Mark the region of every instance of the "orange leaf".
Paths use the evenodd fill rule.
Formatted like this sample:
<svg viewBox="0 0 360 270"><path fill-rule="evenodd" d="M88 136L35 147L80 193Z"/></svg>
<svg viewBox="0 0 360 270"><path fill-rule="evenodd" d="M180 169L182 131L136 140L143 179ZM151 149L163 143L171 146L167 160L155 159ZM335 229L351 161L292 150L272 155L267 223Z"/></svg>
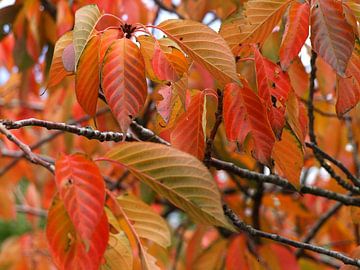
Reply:
<svg viewBox="0 0 360 270"><path fill-rule="evenodd" d="M68 155L70 156L63 155L56 161L55 180L60 196L75 228L80 237L85 241L91 240L92 235L102 216L105 199L105 188L104 181L97 166L91 161L79 154Z"/></svg>
<svg viewBox="0 0 360 270"><path fill-rule="evenodd" d="M306 40L308 36L309 32L309 24L310 8L309 4L305 2L301 4L297 2L293 2L289 10L288 20L286 26L279 54L281 65L283 69L287 70L292 60L297 56L299 52Z"/></svg>
<svg viewBox="0 0 360 270"><path fill-rule="evenodd" d="M119 29L107 29L101 36L101 38L99 48L99 64L101 68L101 66L106 52L110 46L116 39L121 38L123 37L124 33Z"/></svg>
<svg viewBox="0 0 360 270"><path fill-rule="evenodd" d="M347 22L343 13L342 3L335 0L317 0L313 2L311 9L311 40L313 49L328 63L332 66L332 67L340 76L344 76L347 64L351 56L354 46L355 38L352 27Z"/></svg>
<svg viewBox="0 0 360 270"><path fill-rule="evenodd" d="M154 54L152 60L152 66L155 73L157 77L161 80L175 81L179 79L179 77L174 67L165 54L165 53L161 48L159 44L156 44L155 47Z"/></svg>
<svg viewBox="0 0 360 270"><path fill-rule="evenodd" d="M271 164L271 154L273 146L275 142L275 137L270 125L269 121L266 116L266 111L258 96L250 89L246 81L242 81L243 85L242 89L239 85L233 83L226 85L224 96L224 111L223 111L226 133L229 140L236 141L242 143L249 132L254 140L254 155L257 160L264 164L269 165Z"/></svg>
<svg viewBox="0 0 360 270"><path fill-rule="evenodd" d="M206 90L198 93L193 96L189 105L187 108L186 112L184 112L177 122L171 134L171 142L172 146L195 156L199 159L202 160L204 156L205 144L205 132L204 127L205 123L204 118L206 114L206 109L204 111Z"/></svg>
<svg viewBox="0 0 360 270"><path fill-rule="evenodd" d="M96 108L100 83L99 74L99 64L98 66L99 58L99 54L98 52L100 43L100 39L99 35L94 35L89 41L85 47L81 55L79 60L75 78L76 95L79 103L86 113L92 116L94 116L96 112Z"/></svg>
<svg viewBox="0 0 360 270"><path fill-rule="evenodd" d="M62 79L66 76L70 74L71 73L66 71L63 65L62 57L64 49L69 45L72 44L73 36L73 35L72 31L65 34L56 42L53 57L52 62L49 73L49 78L47 86L49 88L53 87L60 83Z"/></svg>
<svg viewBox="0 0 360 270"><path fill-rule="evenodd" d="M115 41L109 48L105 56L101 74L102 82L102 87L110 108L111 109L119 124L122 132L126 132L131 122L131 119L137 115L143 106L147 95L147 87L145 75L145 66L143 58L138 47L127 38L123 38Z"/></svg>
<svg viewBox="0 0 360 270"><path fill-rule="evenodd" d="M285 128L282 133L281 140L276 142L273 149L272 156L275 162L275 167L281 176L286 177L294 186L299 187L300 183L300 176L304 161L303 154L304 156L302 145L294 134L290 130Z"/></svg>
<svg viewBox="0 0 360 270"><path fill-rule="evenodd" d="M55 262L60 269L68 270L67 269L95 270L99 269L107 244L109 236L109 228L107 219L103 208L100 212L100 218L89 240L86 245L76 231L74 226L66 210L62 201L56 196L49 211L47 221L46 234L49 244L51 254Z"/></svg>
<svg viewBox="0 0 360 270"><path fill-rule="evenodd" d="M290 80L287 74L283 71L277 65L273 63L269 60L262 56L258 49L254 50L255 55L256 77L257 78L258 92L259 97L264 101L268 114L269 120L276 136L279 138L281 134L282 129L285 123L285 104L289 93L291 89Z"/></svg>

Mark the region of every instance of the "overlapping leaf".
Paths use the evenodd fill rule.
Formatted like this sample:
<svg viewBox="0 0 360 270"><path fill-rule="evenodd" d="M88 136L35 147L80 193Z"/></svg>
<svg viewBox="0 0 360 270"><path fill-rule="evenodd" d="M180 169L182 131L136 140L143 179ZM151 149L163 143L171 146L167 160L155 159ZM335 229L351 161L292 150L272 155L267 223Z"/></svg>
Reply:
<svg viewBox="0 0 360 270"><path fill-rule="evenodd" d="M279 54L281 64L282 68L286 70L290 64L292 60L296 57L301 49L307 38L309 33L309 25L310 7L308 3L303 3L293 2L290 7L286 26Z"/></svg>
<svg viewBox="0 0 360 270"><path fill-rule="evenodd" d="M101 73L101 84L107 101L120 126L121 131L126 132L131 122L131 119L137 115L143 106L147 95L147 88L145 74L145 68L144 61L139 49L133 42L126 38L123 38L115 41L109 48L104 58L104 61Z"/></svg>
<svg viewBox="0 0 360 270"><path fill-rule="evenodd" d="M197 222L231 228L224 216L221 205L220 195L216 185L210 173L202 163L194 157L188 154L167 146L159 144L143 142L133 142L129 143L123 143L106 154L108 159L121 163L130 170L130 172L148 185L159 194L164 197L183 210L193 219Z"/></svg>
<svg viewBox="0 0 360 270"><path fill-rule="evenodd" d="M67 156L63 155L56 161L55 180L59 193L61 199L64 203L64 205L77 232L83 241L89 241L92 237L93 233L100 221L103 215L103 211L105 200L105 188L104 181L97 166L91 161L79 154L76 154Z"/></svg>
<svg viewBox="0 0 360 270"><path fill-rule="evenodd" d="M311 40L313 49L341 76L345 75L346 68L354 47L355 38L352 27L347 22L345 19L341 2L333 0L317 0L312 3L311 12Z"/></svg>
<svg viewBox="0 0 360 270"><path fill-rule="evenodd" d="M156 243L165 248L170 245L170 232L167 224L162 217L155 212L152 208L137 198L137 197L130 194L124 194L124 195L117 197L117 201L127 216L127 217L132 223L135 231L136 231L140 238L148 239Z"/></svg>
<svg viewBox="0 0 360 270"><path fill-rule="evenodd" d="M171 142L172 146L190 154L196 157L200 160L202 160L204 156L205 150L205 137L206 113L205 90L196 94L192 97L189 105L186 110L178 120L173 129L171 133Z"/></svg>
<svg viewBox="0 0 360 270"><path fill-rule="evenodd" d="M126 270L133 269L133 256L131 247L128 239L124 233L122 232L116 234L109 234L109 241L108 246L104 255L105 260L105 264L102 265L101 270Z"/></svg>
<svg viewBox="0 0 360 270"><path fill-rule="evenodd" d="M101 38L99 48L99 64L101 68L102 64L102 63L107 50L114 41L119 38L122 38L124 34L123 33L120 29L107 29L101 36Z"/></svg>
<svg viewBox="0 0 360 270"><path fill-rule="evenodd" d="M265 102L265 104L270 122L276 136L279 138L283 127L285 123L285 104L289 93L291 89L290 81L288 75L283 71L277 65L273 63L269 60L262 56L258 49L254 49L255 59L256 75L258 90L258 94L261 99Z"/></svg>
<svg viewBox="0 0 360 270"><path fill-rule="evenodd" d="M301 186L300 185L300 176L304 161L303 157L304 153L303 152L302 145L297 138L290 130L285 128L282 133L281 140L276 142L273 149L272 156L275 162L275 167L278 171L280 175L288 179L290 183L297 187Z"/></svg>
<svg viewBox="0 0 360 270"><path fill-rule="evenodd" d="M236 141L243 143L249 132L254 140L254 157L263 164L270 165L271 163L271 154L273 146L275 142L275 137L268 120L266 110L258 97L249 87L245 81L243 81L243 87L233 83L226 85L224 95L224 102L223 113L226 133L229 140Z"/></svg>
<svg viewBox="0 0 360 270"><path fill-rule="evenodd" d="M99 54L100 36L95 34L89 41L86 45L80 58L78 64L77 71L75 77L75 83L77 100L78 102L86 113L92 116L94 116L96 112L96 108L99 90L100 83L99 72Z"/></svg>
<svg viewBox="0 0 360 270"><path fill-rule="evenodd" d="M73 42L73 32L71 31L65 34L56 42L53 57L52 62L49 73L49 78L47 87L51 88L52 87L56 86L64 77L70 74L71 73L66 71L63 65L62 57L64 49Z"/></svg>
<svg viewBox="0 0 360 270"><path fill-rule="evenodd" d="M173 19L171 20L167 20L161 23L158 27L161 30L170 38L177 42L180 47L192 58L204 66L220 83L225 84L229 82L238 81L234 59L228 46L223 38L209 27L201 23L188 20L181 20Z"/></svg>
<svg viewBox="0 0 360 270"><path fill-rule="evenodd" d="M62 201L56 196L49 211L46 230L46 234L49 244L52 257L59 268L65 270L69 269L94 270L98 270L107 244L109 231L106 215L102 209L100 219L86 245L81 238L74 227Z"/></svg>
<svg viewBox="0 0 360 270"><path fill-rule="evenodd" d="M77 10L75 14L75 21L73 33L73 39L75 50L75 65L76 67L82 53L94 30L95 26L101 15L97 5L87 5Z"/></svg>
<svg viewBox="0 0 360 270"><path fill-rule="evenodd" d="M224 23L221 28L220 33L230 47L233 52L236 52L238 48L247 43L263 43L274 28L277 25L286 9L291 2L291 0L273 0L269 1L265 0L251 0L245 3L244 17L241 13L235 15Z"/></svg>

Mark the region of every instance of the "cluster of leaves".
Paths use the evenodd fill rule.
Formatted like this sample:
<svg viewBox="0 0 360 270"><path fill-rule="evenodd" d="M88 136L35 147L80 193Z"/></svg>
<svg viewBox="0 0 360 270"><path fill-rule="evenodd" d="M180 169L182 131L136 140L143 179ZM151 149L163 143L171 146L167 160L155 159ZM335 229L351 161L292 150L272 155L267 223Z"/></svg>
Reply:
<svg viewBox="0 0 360 270"><path fill-rule="evenodd" d="M164 269L171 266L180 269L328 269L332 264L316 253L297 258L292 249L241 234L223 213L222 201L231 207L237 215L257 229L274 232L295 239L305 239L310 225L332 206L327 198L293 192L310 183L320 190L348 198L347 191L358 192L358 187L345 179L340 167L329 172L341 185L317 169L323 160L306 148L310 124L310 141L347 167L347 172L357 179L360 173L356 142L360 137L358 103L360 96L360 66L358 21L360 17L360 5L357 1L317 0L311 1L277 0L222 1L186 0L174 7L170 1L155 1L155 7L149 7L141 1L75 1L71 5L65 0L51 1L25 0L0 10L0 22L3 28L0 37L0 71L10 77L0 87L0 119L0 130L5 136L0 138L0 182L0 218L7 220L16 219L17 211L25 212L31 231L19 237L10 237L1 245L0 268L35 269L50 269L55 265L61 269ZM335 218L330 218L316 237L316 242L342 252L351 252L359 243L359 209L354 206L340 210ZM9 121L28 117L43 118L57 124L71 120L73 124L90 125L85 132L75 131L79 127L63 124L54 127L44 122L39 126L60 130L46 137L42 128L22 129ZM268 184L234 173L233 168L259 171L266 181L265 166L278 179L286 178L293 191L289 193L273 184ZM211 169L213 156L230 164L223 172ZM311 77L307 72L299 56L301 49L304 56L312 54ZM212 14L221 27L218 33L204 22L207 14ZM157 22L161 10L171 11L180 18ZM38 168L46 162L51 173L54 163L54 176ZM106 143L96 135L102 133L94 128L108 132ZM25 179L28 185L21 189L17 189L20 179ZM63 131L75 133L84 137L66 135ZM141 131L151 132L144 138ZM31 165L23 157L39 165ZM46 229L41 218L46 217ZM142 142L156 138L156 142Z"/></svg>

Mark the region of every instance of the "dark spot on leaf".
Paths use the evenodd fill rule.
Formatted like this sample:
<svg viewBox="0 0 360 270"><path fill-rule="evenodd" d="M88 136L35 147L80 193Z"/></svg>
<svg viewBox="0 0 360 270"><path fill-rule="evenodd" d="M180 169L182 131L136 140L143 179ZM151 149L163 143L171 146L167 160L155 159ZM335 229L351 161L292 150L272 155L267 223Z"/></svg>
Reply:
<svg viewBox="0 0 360 270"><path fill-rule="evenodd" d="M235 59L236 63L237 62L239 61L241 57L240 56L236 56Z"/></svg>
<svg viewBox="0 0 360 270"><path fill-rule="evenodd" d="M273 106L276 107L276 103L277 101L275 97L273 96L271 96L271 101Z"/></svg>
<svg viewBox="0 0 360 270"><path fill-rule="evenodd" d="M272 82L271 87L273 88L277 87L276 86L275 82Z"/></svg>
<svg viewBox="0 0 360 270"><path fill-rule="evenodd" d="M180 37L179 40L182 41L183 39L183 37Z"/></svg>

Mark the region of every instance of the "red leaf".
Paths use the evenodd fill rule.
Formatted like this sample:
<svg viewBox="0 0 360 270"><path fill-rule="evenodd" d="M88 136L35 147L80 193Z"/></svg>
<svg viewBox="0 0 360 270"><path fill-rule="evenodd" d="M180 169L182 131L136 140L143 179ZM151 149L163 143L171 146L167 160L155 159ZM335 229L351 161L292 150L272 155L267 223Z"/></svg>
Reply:
<svg viewBox="0 0 360 270"><path fill-rule="evenodd" d="M97 225L102 217L103 209L105 201L105 188L104 181L97 166L91 161L79 154L69 155L70 156L63 155L56 161L55 180L61 199L64 203L65 207L76 230L80 237L85 241L90 240Z"/></svg>
<svg viewBox="0 0 360 270"><path fill-rule="evenodd" d="M224 93L224 113L223 111L226 134L229 140L236 141L243 143L246 136L250 133L254 141L254 157L263 164L270 165L271 163L271 154L273 146L275 142L275 137L270 125L269 121L267 118L266 110L258 97L249 87L246 81L242 80L243 85L242 89L239 85L232 83L226 85Z"/></svg>
<svg viewBox="0 0 360 270"><path fill-rule="evenodd" d="M107 51L110 46L115 40L123 37L124 33L119 29L110 29L106 31L101 35L101 37L99 49L99 63L100 67L101 67L104 57Z"/></svg>
<svg viewBox="0 0 360 270"><path fill-rule="evenodd" d="M332 67L339 75L344 76L345 74L347 64L351 56L354 47L355 37L351 26L347 22L343 13L342 3L335 0L318 0L313 2L311 9L311 40L313 49L328 63L332 66Z"/></svg>
<svg viewBox="0 0 360 270"><path fill-rule="evenodd" d="M147 94L147 87L145 75L145 67L144 60L137 46L127 38L123 38L115 41L108 50L105 56L101 75L102 79L102 84L105 96L110 108L111 109L119 124L122 132L126 132L131 122L131 119L136 116L144 105Z"/></svg>
<svg viewBox="0 0 360 270"><path fill-rule="evenodd" d="M342 78L338 76L337 87L337 94L336 111L339 116L343 115L355 106L359 102L360 98L360 58L357 52L355 51L352 56L348 64L346 72L346 78Z"/></svg>
<svg viewBox="0 0 360 270"><path fill-rule="evenodd" d="M179 119L176 124L171 134L171 143L174 147L191 154L202 160L204 156L205 144L205 131L204 114L207 112L204 110L206 90L198 93L193 96L189 105L187 109Z"/></svg>
<svg viewBox="0 0 360 270"><path fill-rule="evenodd" d="M100 83L99 72L99 67L98 63L100 38L98 35L94 35L90 40L85 47L81 55L79 60L75 79L76 93L77 99L79 103L85 112L92 116L94 116L96 112L96 108Z"/></svg>
<svg viewBox="0 0 360 270"><path fill-rule="evenodd" d="M280 58L281 65L284 70L287 70L291 62L298 54L303 45L304 44L309 33L309 25L310 7L308 3L303 3L293 2L289 10L288 20L286 26L279 54Z"/></svg>
<svg viewBox="0 0 360 270"><path fill-rule="evenodd" d="M261 55L261 54L257 48L254 49L255 57L256 74L258 89L258 95L265 103L266 108L268 113L268 117L275 134L280 139L282 129L285 123L285 106L288 95L291 89L290 78L289 80L288 74L281 70L282 69Z"/></svg>
<svg viewBox="0 0 360 270"><path fill-rule="evenodd" d="M95 28L96 30L100 32L106 30L111 27L111 28L115 28L120 29L120 27L123 23L121 19L111 14L103 14L98 20L96 23Z"/></svg>
<svg viewBox="0 0 360 270"><path fill-rule="evenodd" d="M165 53L161 48L159 44L156 44L155 47L154 54L152 60L152 66L155 73L157 77L161 80L175 81L179 79L179 77L174 66L173 65L169 60L165 54Z"/></svg>
<svg viewBox="0 0 360 270"><path fill-rule="evenodd" d="M107 244L109 235L109 231L108 222L103 208L100 213L100 219L86 245L76 231L66 210L62 201L57 197L55 197L48 214L46 234L49 244L51 254L55 262L60 269L68 270L67 269L95 270L99 269Z"/></svg>

